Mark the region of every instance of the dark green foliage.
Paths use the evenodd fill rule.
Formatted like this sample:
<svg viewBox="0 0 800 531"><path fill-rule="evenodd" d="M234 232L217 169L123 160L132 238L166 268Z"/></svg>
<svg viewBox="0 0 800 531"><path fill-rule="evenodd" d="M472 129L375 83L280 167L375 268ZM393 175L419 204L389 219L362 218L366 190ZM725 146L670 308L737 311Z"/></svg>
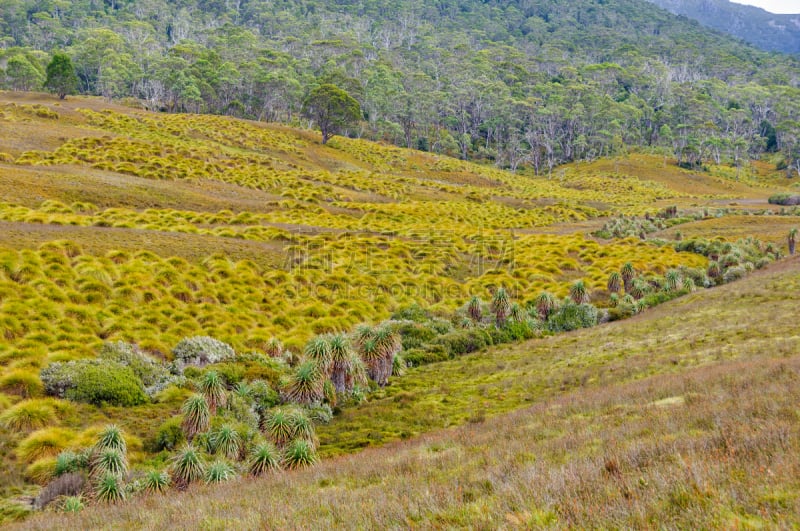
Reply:
<svg viewBox="0 0 800 531"><path fill-rule="evenodd" d="M128 343L122 341L105 343L101 349L98 358L128 366L142 382L145 387L151 387L169 379L170 374L167 368L156 360L141 351L136 345Z"/></svg>
<svg viewBox="0 0 800 531"><path fill-rule="evenodd" d="M69 57L65 54L61 53L56 53L46 68L46 79L44 85L45 88L58 95L60 99L64 99L69 94L74 94L78 87L78 81L73 64Z"/></svg>
<svg viewBox="0 0 800 531"><path fill-rule="evenodd" d="M64 393L64 397L73 401L90 403L96 405L134 406L146 403L148 400L141 381L130 368L114 362L90 363L77 363L73 381L74 385Z"/></svg>
<svg viewBox="0 0 800 531"><path fill-rule="evenodd" d="M578 329L591 327L597 325L598 314L597 309L593 306L589 304L576 304L570 301L562 305L560 309L548 318L546 325L547 329L552 332L564 332Z"/></svg>
<svg viewBox="0 0 800 531"><path fill-rule="evenodd" d="M404 357L409 366L416 366L445 361L451 357L442 345L436 345L436 348L427 348L423 349L419 348L409 350L404 353Z"/></svg>
<svg viewBox="0 0 800 531"><path fill-rule="evenodd" d="M250 396L258 413L261 414L270 408L278 404L280 399L278 392L265 382L260 380L250 382Z"/></svg>
<svg viewBox="0 0 800 531"><path fill-rule="evenodd" d="M323 84L312 90L304 100L302 110L303 115L316 122L322 133L322 143L326 144L331 136L338 133L359 120L361 113L360 104L344 90L332 84Z"/></svg>
<svg viewBox="0 0 800 531"><path fill-rule="evenodd" d="M421 347L435 338L440 333L427 322L404 322L399 325L397 329L401 337L402 346L404 350L409 350Z"/></svg>
<svg viewBox="0 0 800 531"><path fill-rule="evenodd" d="M56 457L55 476L59 476L79 471L88 467L88 460L86 454L77 454L68 450L64 450Z"/></svg>
<svg viewBox="0 0 800 531"><path fill-rule="evenodd" d="M477 351L487 346L493 344L488 332L481 329L471 329L450 332L435 339L432 344L434 345L441 346L449 358L452 358Z"/></svg>
<svg viewBox="0 0 800 531"><path fill-rule="evenodd" d="M55 362L42 369L40 376L48 395L96 404L107 403L113 405L130 406L142 404L148 401L142 383L131 368L114 361L97 359L93 360L80 360L63 363Z"/></svg>
<svg viewBox="0 0 800 531"><path fill-rule="evenodd" d="M169 419L163 423L159 427L153 443L155 452L164 450L171 451L187 440L181 425L183 417L177 416Z"/></svg>
<svg viewBox="0 0 800 531"><path fill-rule="evenodd" d="M418 323L422 323L431 319L432 315L418 304L415 303L399 310L392 314L391 318L396 321L413 321Z"/></svg>

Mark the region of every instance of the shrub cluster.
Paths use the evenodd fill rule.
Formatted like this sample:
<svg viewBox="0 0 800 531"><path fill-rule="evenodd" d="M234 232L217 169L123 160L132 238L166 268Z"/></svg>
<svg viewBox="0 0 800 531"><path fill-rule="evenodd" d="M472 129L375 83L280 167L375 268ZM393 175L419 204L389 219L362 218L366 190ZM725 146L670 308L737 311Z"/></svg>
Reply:
<svg viewBox="0 0 800 531"><path fill-rule="evenodd" d="M771 204L775 204L785 206L791 206L800 205L800 195L796 195L785 193L776 194L769 197L768 202Z"/></svg>
<svg viewBox="0 0 800 531"><path fill-rule="evenodd" d="M42 369L40 377L48 394L53 396L97 405L108 404L118 406L133 406L146 403L148 399L141 380L131 368L120 363L104 359L63 362L55 362Z"/></svg>
<svg viewBox="0 0 800 531"><path fill-rule="evenodd" d="M207 365L217 363L233 357L235 354L234 349L228 344L208 336L196 336L182 339L174 348L172 352L177 367L180 370L187 366L203 367Z"/></svg>

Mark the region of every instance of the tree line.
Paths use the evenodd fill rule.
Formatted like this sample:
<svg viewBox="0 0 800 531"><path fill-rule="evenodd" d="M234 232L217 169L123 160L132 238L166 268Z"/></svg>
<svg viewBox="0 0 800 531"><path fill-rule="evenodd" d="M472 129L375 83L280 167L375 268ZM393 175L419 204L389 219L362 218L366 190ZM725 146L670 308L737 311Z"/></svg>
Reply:
<svg viewBox="0 0 800 531"><path fill-rule="evenodd" d="M316 120L308 97L323 86L335 86L359 103L358 121L346 120L332 131L472 159L484 160L514 170L524 165L544 174L559 164L617 154L632 146L664 151L689 168L710 162L740 165L770 153L790 173L800 171L800 64L796 58L759 51L634 0L577 1L525 0L494 2L442 0L438 2L365 0L324 3L311 0L249 1L86 0L79 2L0 0L0 63L4 87L14 90L38 90L46 81L46 66L58 51L67 55L74 65L77 91L112 98L136 98L149 109L171 112L205 112L306 126Z"/></svg>

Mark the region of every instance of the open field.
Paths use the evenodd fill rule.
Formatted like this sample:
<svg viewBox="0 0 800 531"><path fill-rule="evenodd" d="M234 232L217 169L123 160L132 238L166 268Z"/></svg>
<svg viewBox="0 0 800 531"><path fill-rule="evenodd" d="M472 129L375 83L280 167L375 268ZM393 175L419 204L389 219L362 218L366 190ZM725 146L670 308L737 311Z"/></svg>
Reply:
<svg viewBox="0 0 800 531"><path fill-rule="evenodd" d="M699 297L687 297L664 305L633 320L483 353L413 372L390 390L392 395L349 413L351 423L360 414L365 425L394 400L408 409L408 419L392 419L411 430L438 427L444 418L461 425L469 402L480 401L488 417L474 418L462 428L452 428L349 456L330 459L312 470L256 481L244 480L224 488L199 487L171 497L147 497L130 504L89 509L76 516L40 515L25 523L32 529L134 527L154 530L180 521L182 527L381 528L470 526L479 528L648 527L658 526L722 528L797 526L800 512L800 453L800 420L797 413L800 339L793 321L794 303L786 294L800 286L800 262L793 260ZM534 406L492 417L504 408L508 399L518 408L528 399ZM435 369L439 374L438 385L421 385ZM445 384L457 375L459 386ZM348 416L332 427L348 423Z"/></svg>
<svg viewBox="0 0 800 531"><path fill-rule="evenodd" d="M51 475L56 454L85 447L104 423L117 422L129 437L131 467L162 466L169 455L153 446L162 424L179 417L182 402L198 385L190 380L131 407L98 406L48 398L39 371L53 363L93 359L108 340L133 343L166 367L182 338L209 335L230 344L241 358L221 368L230 378L267 380L277 398L309 339L319 334L350 331L360 323L376 324L413 305L422 305L445 330L459 332L453 313L475 295L487 300L502 286L527 312L542 291L564 300L579 280L594 305L610 308L609 275L629 263L645 282L681 269L704 276L711 261L704 255L677 251L667 239L703 237L732 241L752 235L785 250L787 233L800 221L767 204L767 197L794 185L762 161L740 171L721 166L699 173L682 170L660 156L640 153L557 168L550 177L518 174L433 154L340 137L323 146L314 132L217 116L155 114L85 97L58 101L51 96L0 92L0 415L29 406L45 413L20 428L0 432L0 519L15 516ZM713 443L719 426L701 424L699 404L712 403L721 416L731 415L729 378L762 358L767 366L740 382L762 382L780 364L766 359L787 357L799 350L793 296L798 287L797 260L789 258L732 285L695 292L629 319L595 328L485 349L450 361L412 368L385 388L374 386L366 402L338 407L333 422L318 426L319 454L332 459L314 471L270 480L253 489L280 488L293 498L319 489L327 508L318 514L299 500L274 520L262 519L274 508L246 509L248 497L202 502L241 525L284 527L301 516L312 528L347 524L333 503L385 486L400 489L384 510L365 505L354 526L458 526L474 518L484 526L573 525L586 515L589 497L564 506L578 470L590 470L612 450L626 472L634 467L627 439L652 412L656 426L640 443L663 449L671 409L646 406L657 399L686 410L685 441L674 447L686 459ZM638 486L589 474L609 506L608 513L595 515L599 526L639 525L674 513L664 481L680 482L681 464L655 449L654 467ZM778 477L788 494L763 510L763 492L741 492L731 469L708 466L708 482L723 477L732 490L687 494L687 507L727 507L729 512L712 512L707 523L724 527L750 517L772 523L796 507L796 488ZM722 213L641 237L605 240L591 235L611 217L658 216L668 207ZM136 509L165 501L148 498L111 510L128 525L154 528L182 515L178 505L211 493L201 488L169 500L162 513L147 516ZM512 493L528 475L497 480L512 462L539 478L547 466L577 467L553 484L532 484L535 505ZM430 459L439 468L464 458L466 465L429 476L432 499L399 485L409 480L424 489L419 463ZM385 480L359 469L359 463L382 459L394 451ZM678 388L689 381L710 382L706 402ZM267 360L265 353L273 337L286 346L286 361ZM780 408L773 420L789 423L786 445L796 444L796 428ZM95 509L66 525L99 526ZM195 525L218 527L221 522L201 512L191 517ZM414 442L401 441L458 425L468 426ZM635 504L629 520L622 516L621 493ZM506 450L493 443L501 437L523 437ZM536 436L542 414L557 428ZM778 396L787 383L779 378L767 392ZM790 358L783 376L795 374L797 361ZM476 479L485 465L489 484ZM736 496L748 500L742 507L731 505ZM569 453L555 448L569 438ZM279 495L262 503L288 502ZM600 440L620 441L603 449ZM461 486L445 495L446 484Z"/></svg>

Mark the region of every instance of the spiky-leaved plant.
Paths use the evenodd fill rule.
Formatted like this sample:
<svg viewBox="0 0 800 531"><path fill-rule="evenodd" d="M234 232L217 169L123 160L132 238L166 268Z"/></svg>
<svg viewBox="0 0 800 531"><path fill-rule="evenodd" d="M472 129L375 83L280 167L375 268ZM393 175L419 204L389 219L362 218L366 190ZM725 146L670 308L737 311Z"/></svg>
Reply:
<svg viewBox="0 0 800 531"><path fill-rule="evenodd" d="M682 277L679 271L675 269L669 269L665 275L664 280L664 289L668 291L675 291L679 290L682 286Z"/></svg>
<svg viewBox="0 0 800 531"><path fill-rule="evenodd" d="M588 291L583 280L578 280L571 286L570 291L570 297L575 304L583 304L589 302L589 296Z"/></svg>
<svg viewBox="0 0 800 531"><path fill-rule="evenodd" d="M371 337L362 345L361 358L366 366L368 376L382 387L386 385L390 376L391 376L395 357L402 348L400 335L388 325L383 325L374 329ZM353 385L349 385L349 389L352 389ZM360 382L354 382L355 385Z"/></svg>
<svg viewBox="0 0 800 531"><path fill-rule="evenodd" d="M307 360L312 361L317 365L319 372L325 374L329 373L331 366L331 347L328 335L320 335L311 339L306 345L304 349L304 355Z"/></svg>
<svg viewBox="0 0 800 531"><path fill-rule="evenodd" d="M536 298L535 303L536 308L541 320L546 321L551 314L557 310L558 302L554 296L547 292L543 292Z"/></svg>
<svg viewBox="0 0 800 531"><path fill-rule="evenodd" d="M239 434L231 425L224 424L212 433L210 439L211 444L215 451L221 453L229 459L235 459L239 456L242 442Z"/></svg>
<svg viewBox="0 0 800 531"><path fill-rule="evenodd" d="M313 446L306 440L298 439L291 442L285 449L283 457L283 464L286 469L298 469L313 466L318 460Z"/></svg>
<svg viewBox="0 0 800 531"><path fill-rule="evenodd" d="M234 387L233 392L236 396L245 400L250 398L252 394L252 390L250 385L245 381L240 382Z"/></svg>
<svg viewBox="0 0 800 531"><path fill-rule="evenodd" d="M236 475L235 471L231 465L225 461L217 460L207 467L205 478L205 483L219 483L233 479Z"/></svg>
<svg viewBox="0 0 800 531"><path fill-rule="evenodd" d="M475 322L481 322L482 318L482 302L480 298L474 295L470 300L468 304L467 311L471 319Z"/></svg>
<svg viewBox="0 0 800 531"><path fill-rule="evenodd" d="M649 289L649 285L644 281L638 278L633 280L630 287L628 291L632 297L636 300L642 299Z"/></svg>
<svg viewBox="0 0 800 531"><path fill-rule="evenodd" d="M396 355L393 361L392 370L392 376L399 377L404 376L407 370L407 367L405 359L402 356Z"/></svg>
<svg viewBox="0 0 800 531"><path fill-rule="evenodd" d="M285 393L288 400L298 403L305 404L310 404L320 402L323 397L323 389L325 378L325 374L321 372L320 367L316 361L308 360L297 367L289 382L285 389Z"/></svg>
<svg viewBox="0 0 800 531"><path fill-rule="evenodd" d="M118 451L124 455L127 451L127 446L121 429L113 424L105 427L98 436L98 439L95 446L98 450L107 449L113 449Z"/></svg>
<svg viewBox="0 0 800 531"><path fill-rule="evenodd" d="M95 493L96 500L107 503L116 503L125 499L125 490L121 480L118 476L111 473L106 473L100 477L95 486L94 494Z"/></svg>
<svg viewBox="0 0 800 531"><path fill-rule="evenodd" d="M383 354L374 339L371 336L369 339L365 340L361 346L360 353L362 359L367 367L369 378L377 382L381 376L380 371Z"/></svg>
<svg viewBox="0 0 800 531"><path fill-rule="evenodd" d="M693 292L697 290L695 282L692 278L687 276L682 279L682 289L688 292Z"/></svg>
<svg viewBox="0 0 800 531"><path fill-rule="evenodd" d="M127 459L119 450L112 448L105 448L96 451L93 459L91 465L92 474L96 476L103 476L109 474L119 477L124 476L127 472Z"/></svg>
<svg viewBox="0 0 800 531"><path fill-rule="evenodd" d="M352 354L351 361L345 380L345 384L346 392L352 394L355 388L361 386L367 386L369 377L368 376L368 368L364 361L354 352Z"/></svg>
<svg viewBox="0 0 800 531"><path fill-rule="evenodd" d="M372 326L363 323L358 325L355 329L352 334L354 348L361 349L364 344L372 338L374 331Z"/></svg>
<svg viewBox="0 0 800 531"><path fill-rule="evenodd" d="M292 438L294 429L291 418L288 411L283 408L276 408L269 412L264 422L263 431L276 445L281 446L287 443Z"/></svg>
<svg viewBox="0 0 800 531"><path fill-rule="evenodd" d="M709 263L707 270L707 276L712 279L719 279L722 275L722 270L718 262L714 261Z"/></svg>
<svg viewBox="0 0 800 531"><path fill-rule="evenodd" d="M255 446L250 454L248 464L248 470L251 475L256 476L261 476L270 472L280 470L281 462L281 458L280 454L274 445L268 442L261 442Z"/></svg>
<svg viewBox="0 0 800 531"><path fill-rule="evenodd" d="M293 408L288 415L292 429L291 440L300 439L304 440L316 446L316 437L313 423L305 412L298 408Z"/></svg>
<svg viewBox="0 0 800 531"><path fill-rule="evenodd" d="M331 407L335 407L338 401L335 389L330 381L326 380L323 385L323 393L324 399Z"/></svg>
<svg viewBox="0 0 800 531"><path fill-rule="evenodd" d="M207 430L209 426L211 416L209 406L204 396L199 394L194 394L185 401L182 408L183 417L182 428L187 439L190 443L196 435Z"/></svg>
<svg viewBox="0 0 800 531"><path fill-rule="evenodd" d="M501 287L495 293L492 300L492 311L495 316L496 325L499 327L505 326L510 310L510 300L508 294L505 289Z"/></svg>
<svg viewBox="0 0 800 531"><path fill-rule="evenodd" d="M266 344L264 349L267 354L271 357L279 357L283 354L284 350L284 346L279 339L272 337Z"/></svg>
<svg viewBox="0 0 800 531"><path fill-rule="evenodd" d="M523 322L527 319L527 315L521 306L517 303L513 303L510 308L509 315L509 321L513 323L519 323Z"/></svg>
<svg viewBox="0 0 800 531"><path fill-rule="evenodd" d="M622 285L622 278L619 272L613 271L609 276L607 284L607 289L609 293L615 294L620 292Z"/></svg>
<svg viewBox="0 0 800 531"><path fill-rule="evenodd" d="M63 503L62 510L67 513L78 513L82 511L85 507L82 496L70 496L65 498Z"/></svg>
<svg viewBox="0 0 800 531"><path fill-rule="evenodd" d="M227 393L225 383L219 373L213 370L209 370L200 378L199 385L199 390L206 400L211 416L215 415L218 407L224 407L227 402Z"/></svg>
<svg viewBox="0 0 800 531"><path fill-rule="evenodd" d="M347 375L352 366L353 355L353 351L348 338L343 334L335 334L329 338L331 361L331 367L329 372L330 378L337 392L343 392L347 391L346 381Z"/></svg>
<svg viewBox="0 0 800 531"><path fill-rule="evenodd" d="M166 472L153 469L147 472L144 477L143 486L145 491L154 494L163 494L168 488L170 484L170 477Z"/></svg>
<svg viewBox="0 0 800 531"><path fill-rule="evenodd" d="M632 263L627 261L623 266L620 271L626 293L630 291L632 281L636 276L636 272Z"/></svg>
<svg viewBox="0 0 800 531"><path fill-rule="evenodd" d="M204 476L206 468L199 451L194 447L190 445L185 445L176 455L173 459L171 467L171 472L172 482L179 488L184 488L193 482L200 480Z"/></svg>

